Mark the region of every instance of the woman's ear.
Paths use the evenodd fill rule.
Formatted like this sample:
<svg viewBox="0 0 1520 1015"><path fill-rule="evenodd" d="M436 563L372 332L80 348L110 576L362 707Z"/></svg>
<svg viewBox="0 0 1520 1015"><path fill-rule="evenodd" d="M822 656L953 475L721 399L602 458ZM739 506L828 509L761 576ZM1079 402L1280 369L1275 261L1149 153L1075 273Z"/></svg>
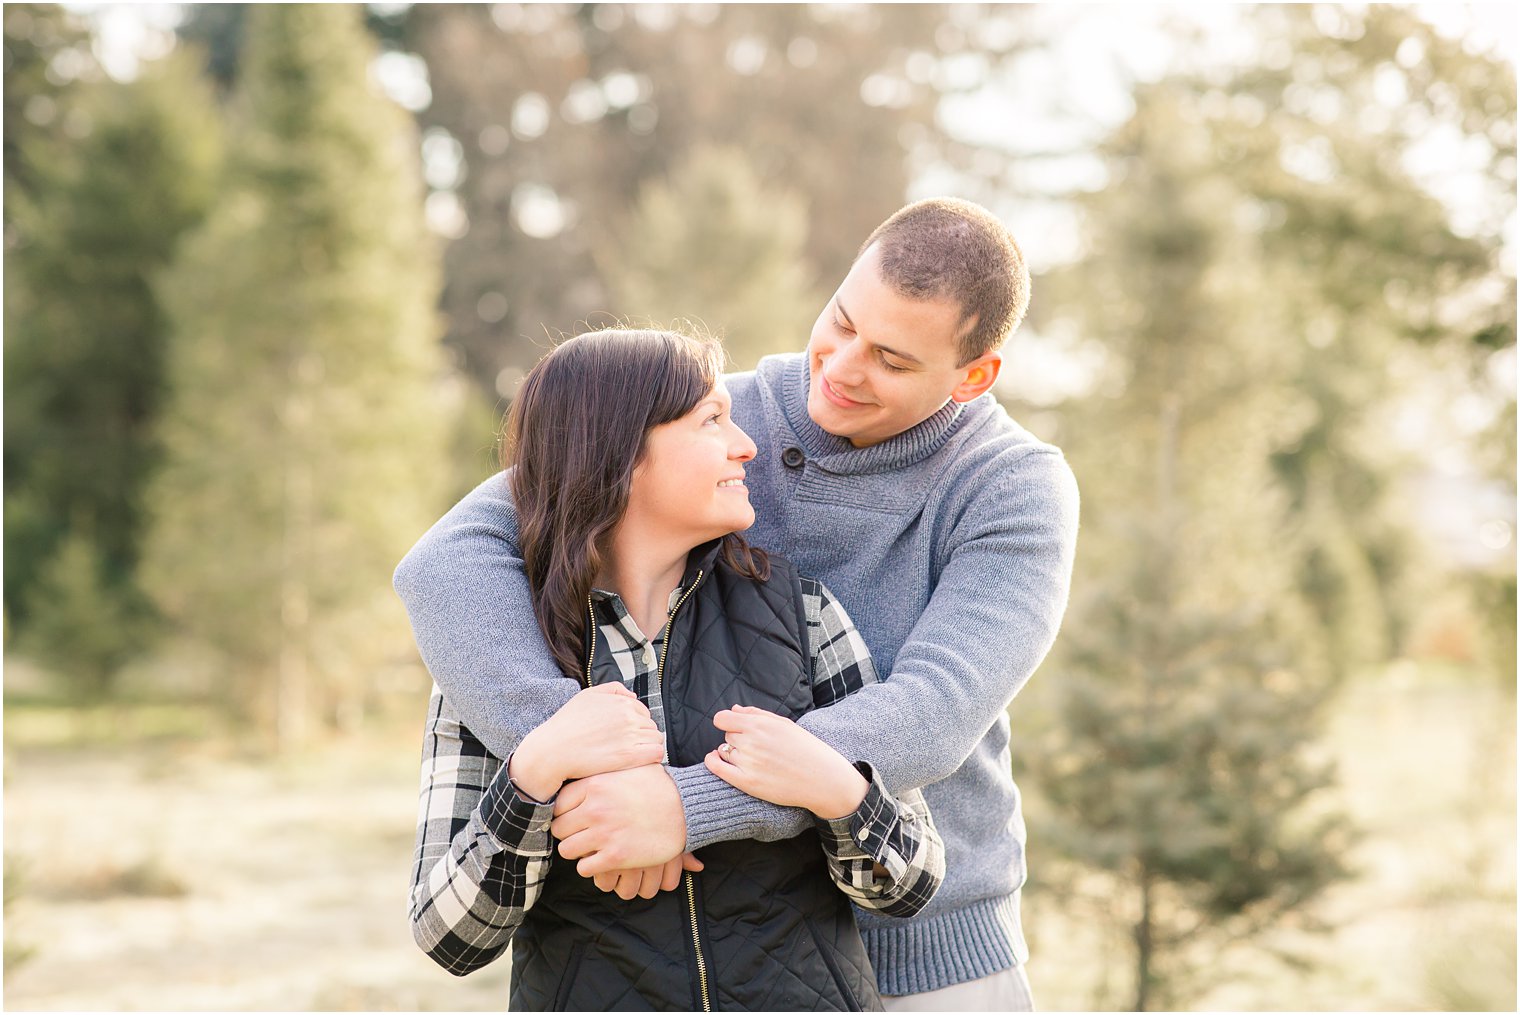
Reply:
<svg viewBox="0 0 1520 1015"><path fill-rule="evenodd" d="M995 350L987 353L961 368L964 372L961 383L952 391L951 399L959 403L969 402L986 392L995 382L999 374L1001 363L1001 353Z"/></svg>

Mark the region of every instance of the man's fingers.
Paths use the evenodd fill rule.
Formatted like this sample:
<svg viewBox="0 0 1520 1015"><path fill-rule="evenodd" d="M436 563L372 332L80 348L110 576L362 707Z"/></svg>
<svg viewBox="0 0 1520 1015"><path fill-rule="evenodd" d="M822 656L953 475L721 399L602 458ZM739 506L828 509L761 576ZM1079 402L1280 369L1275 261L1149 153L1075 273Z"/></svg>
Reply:
<svg viewBox="0 0 1520 1015"><path fill-rule="evenodd" d="M642 874L639 888L637 895L646 900L654 898L661 889L663 878L663 868L648 868Z"/></svg>
<svg viewBox="0 0 1520 1015"><path fill-rule="evenodd" d="M596 875L592 880L598 889L604 892L613 892L617 884L618 878L615 871Z"/></svg>
<svg viewBox="0 0 1520 1015"><path fill-rule="evenodd" d="M573 810L585 801L588 791L581 782L571 782L563 786L556 800L554 812L557 817Z"/></svg>
<svg viewBox="0 0 1520 1015"><path fill-rule="evenodd" d="M615 680L594 685L588 689L591 693L598 693L632 697L637 697L627 686Z"/></svg>
<svg viewBox="0 0 1520 1015"><path fill-rule="evenodd" d="M619 874L615 891L618 896L625 901L630 901L639 894L642 884L642 876L637 872L625 872Z"/></svg>
<svg viewBox="0 0 1520 1015"><path fill-rule="evenodd" d="M598 874L619 870L619 862L608 855L607 851L599 851L583 857L577 863L577 873L584 877L594 878Z"/></svg>
<svg viewBox="0 0 1520 1015"><path fill-rule="evenodd" d="M683 857L673 859L664 865L659 885L660 890L669 891L675 890L680 884L684 867L684 857L691 854L684 854Z"/></svg>
<svg viewBox="0 0 1520 1015"><path fill-rule="evenodd" d="M682 854L679 859L683 869L698 872L705 868L705 864L691 852L687 852Z"/></svg>
<svg viewBox="0 0 1520 1015"><path fill-rule="evenodd" d="M601 844L593 833L589 831L582 831L566 837L554 836L560 838L559 852L562 857L573 860L595 854ZM598 867L598 871L615 869L612 865ZM584 875L591 876L594 871Z"/></svg>
<svg viewBox="0 0 1520 1015"><path fill-rule="evenodd" d="M563 841L594 826L586 809L576 808L556 815L551 821L550 830L555 838Z"/></svg>

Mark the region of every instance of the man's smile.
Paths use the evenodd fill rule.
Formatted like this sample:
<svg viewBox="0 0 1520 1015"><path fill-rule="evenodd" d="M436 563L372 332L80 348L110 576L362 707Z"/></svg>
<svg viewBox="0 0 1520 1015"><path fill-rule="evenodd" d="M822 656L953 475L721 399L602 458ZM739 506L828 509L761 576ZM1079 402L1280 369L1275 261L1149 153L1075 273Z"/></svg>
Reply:
<svg viewBox="0 0 1520 1015"><path fill-rule="evenodd" d="M826 376L821 371L819 377L821 391L829 401L839 407L848 409L866 406L868 403L857 401L840 394L829 382Z"/></svg>

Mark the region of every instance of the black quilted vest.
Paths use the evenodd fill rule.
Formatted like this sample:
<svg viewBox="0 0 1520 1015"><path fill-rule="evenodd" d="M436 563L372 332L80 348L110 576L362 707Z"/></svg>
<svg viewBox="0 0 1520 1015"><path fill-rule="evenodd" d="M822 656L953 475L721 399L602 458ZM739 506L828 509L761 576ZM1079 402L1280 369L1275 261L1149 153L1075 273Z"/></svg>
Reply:
<svg viewBox="0 0 1520 1015"><path fill-rule="evenodd" d="M685 874L678 890L626 902L575 873L574 864L555 857L543 892L513 939L511 1010L648 1011L811 1011L882 1010L875 979L846 897L830 882L816 832L777 842L747 840L717 843L697 852L706 869ZM661 677L670 764L696 765L723 739L710 717L733 703L754 705L794 718L811 709L806 631L800 582L791 564L773 557L771 578L762 584L736 574L718 559L716 542L693 551L682 587L687 589L670 622ZM600 638L592 660L593 683L618 679L616 665Z"/></svg>

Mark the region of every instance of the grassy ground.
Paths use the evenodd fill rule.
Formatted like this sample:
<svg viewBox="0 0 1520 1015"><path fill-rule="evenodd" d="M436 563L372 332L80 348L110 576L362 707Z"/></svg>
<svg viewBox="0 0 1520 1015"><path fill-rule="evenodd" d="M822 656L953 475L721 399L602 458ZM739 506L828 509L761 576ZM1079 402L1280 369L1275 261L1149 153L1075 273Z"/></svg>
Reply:
<svg viewBox="0 0 1520 1015"><path fill-rule="evenodd" d="M509 972L504 961L462 980L443 973L418 952L408 936L406 898L415 811L416 722L271 761L205 735L207 716L183 709L142 707L85 715L10 701L5 715L6 1007L37 1010L249 1009L504 1010ZM1347 805L1367 833L1354 858L1362 874L1325 897L1316 913L1334 929L1313 938L1294 932L1273 943L1316 953L1314 968L1286 973L1252 945L1213 959L1232 970L1196 1007L1218 1009L1515 1008L1515 865L1514 702L1495 689L1406 670L1348 689L1337 709L1329 743L1340 760ZM1046 1010L1122 1006L1128 993L1129 953L1098 913L1079 912L1035 891L1026 912L1037 998ZM1038 814L1031 813L1031 866L1039 878Z"/></svg>
<svg viewBox="0 0 1520 1015"><path fill-rule="evenodd" d="M1515 699L1490 684L1405 666L1347 687L1336 703L1325 744L1338 762L1343 806L1364 835L1349 859L1358 876L1332 887L1306 914L1325 930L1283 929L1228 949L1185 957L1203 975L1194 1010L1514 1010L1516 1004ZM1077 908L1036 889L1026 905L1025 923L1033 954L1030 972L1040 1006L1048 1010L1123 1009L1133 995L1133 951L1111 906ZM1039 878L1038 809L1030 803L1030 868ZM1298 969L1270 958L1269 948L1309 958L1309 965ZM1103 898L1106 885L1085 893Z"/></svg>

